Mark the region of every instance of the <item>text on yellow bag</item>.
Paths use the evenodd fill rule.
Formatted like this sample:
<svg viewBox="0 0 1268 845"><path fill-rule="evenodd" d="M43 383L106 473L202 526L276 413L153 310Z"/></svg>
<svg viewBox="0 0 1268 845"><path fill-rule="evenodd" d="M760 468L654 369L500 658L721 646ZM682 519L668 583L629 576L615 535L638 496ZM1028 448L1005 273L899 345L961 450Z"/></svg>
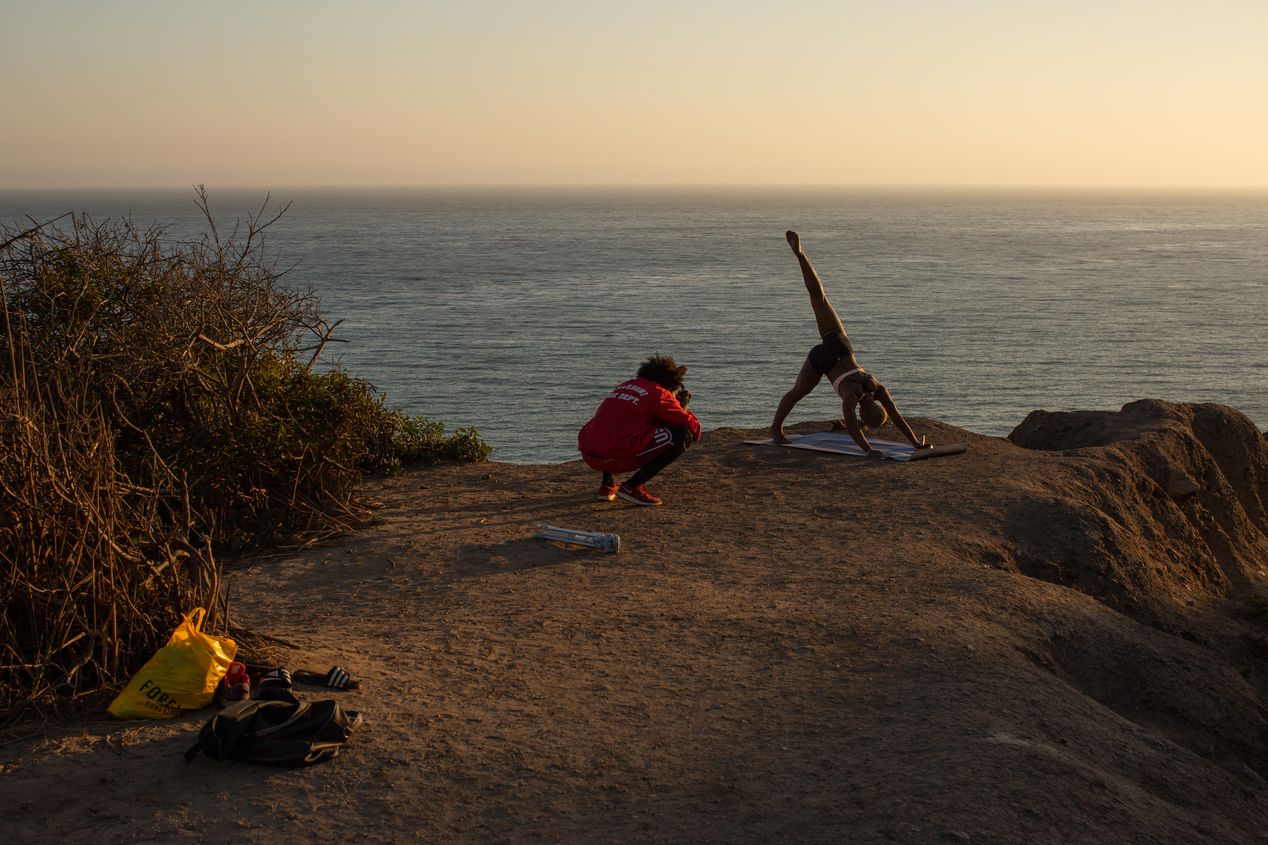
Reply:
<svg viewBox="0 0 1268 845"><path fill-rule="evenodd" d="M204 633L201 628L206 615L204 608L197 608L186 615L169 640L137 673L109 707L110 714L123 718L171 718L184 711L201 709L211 703L216 687L236 655L237 647L233 640Z"/></svg>

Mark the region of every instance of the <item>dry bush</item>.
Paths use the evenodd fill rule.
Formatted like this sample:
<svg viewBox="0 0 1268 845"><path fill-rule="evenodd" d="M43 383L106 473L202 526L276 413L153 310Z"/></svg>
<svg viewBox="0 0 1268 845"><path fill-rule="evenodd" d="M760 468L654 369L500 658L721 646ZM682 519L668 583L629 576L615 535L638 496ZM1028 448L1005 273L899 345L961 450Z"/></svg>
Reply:
<svg viewBox="0 0 1268 845"><path fill-rule="evenodd" d="M100 407L57 375L40 379L30 368L29 348L11 341L0 418L0 561L4 615L0 619L0 708L6 711L22 703L85 695L120 681L172 631L177 609L203 604L216 610L219 572L209 548L195 548L167 515L174 486L165 491L131 484L114 452L112 431Z"/></svg>
<svg viewBox="0 0 1268 845"><path fill-rule="evenodd" d="M219 601L219 572L212 549L237 551L296 537L319 538L347 530L367 515L354 490L366 471L392 470L405 462L442 459L483 460L490 450L470 428L446 438L441 425L391 411L374 388L338 369L319 372L313 366L335 327L320 316L312 294L293 290L263 254L265 229L281 215L251 217L244 227L222 236L199 191L210 233L200 242L166 244L162 231L72 217L67 226L45 226L0 239L0 301L3 305L0 384L0 592L0 709L47 700L55 693L82 695L124 679L160 645L185 610Z"/></svg>

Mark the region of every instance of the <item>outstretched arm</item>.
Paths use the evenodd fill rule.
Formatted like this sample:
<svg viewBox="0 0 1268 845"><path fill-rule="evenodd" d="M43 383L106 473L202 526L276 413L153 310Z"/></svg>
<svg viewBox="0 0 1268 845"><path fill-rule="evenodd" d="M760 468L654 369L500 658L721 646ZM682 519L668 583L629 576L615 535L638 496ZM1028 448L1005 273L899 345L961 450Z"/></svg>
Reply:
<svg viewBox="0 0 1268 845"><path fill-rule="evenodd" d="M885 458L884 453L872 446L866 437L858 421L856 410L858 402L857 396L843 399L843 416L844 426L855 442L864 452L869 457Z"/></svg>
<svg viewBox="0 0 1268 845"><path fill-rule="evenodd" d="M933 446L922 438L918 438L914 431L898 410L887 388L882 386L876 394L877 399L885 409L892 422L917 449Z"/></svg>
<svg viewBox="0 0 1268 845"><path fill-rule="evenodd" d="M799 237L795 231L786 231L786 238L798 261L816 320L818 331L821 336L831 333L838 332L844 335L845 331L839 316L827 298L821 281L813 265L803 251Z"/></svg>

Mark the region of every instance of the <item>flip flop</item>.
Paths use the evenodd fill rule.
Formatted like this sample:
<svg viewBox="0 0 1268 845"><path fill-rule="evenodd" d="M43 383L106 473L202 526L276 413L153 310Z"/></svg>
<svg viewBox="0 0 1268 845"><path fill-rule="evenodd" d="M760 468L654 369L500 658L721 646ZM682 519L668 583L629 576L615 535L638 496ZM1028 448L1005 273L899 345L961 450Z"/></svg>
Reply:
<svg viewBox="0 0 1268 845"><path fill-rule="evenodd" d="M292 685L292 676L290 671L282 667L274 667L258 664L247 663L246 667L256 688L266 685L278 689L290 689Z"/></svg>
<svg viewBox="0 0 1268 845"><path fill-rule="evenodd" d="M291 673L286 668L277 668L261 676L257 676L258 680L256 687L256 693L254 697L266 698L274 691L289 691L292 687L292 680Z"/></svg>
<svg viewBox="0 0 1268 845"><path fill-rule="evenodd" d="M338 666L334 666L324 675L305 670L296 670L292 673L292 677L295 682L318 686L323 686L338 690L355 689L359 687L359 683L351 678L346 670Z"/></svg>

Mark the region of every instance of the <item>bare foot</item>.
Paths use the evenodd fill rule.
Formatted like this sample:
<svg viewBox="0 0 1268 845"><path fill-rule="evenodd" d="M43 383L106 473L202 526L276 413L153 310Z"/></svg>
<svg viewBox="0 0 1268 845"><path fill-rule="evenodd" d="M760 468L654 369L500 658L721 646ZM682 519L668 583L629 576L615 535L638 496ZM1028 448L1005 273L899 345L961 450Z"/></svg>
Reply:
<svg viewBox="0 0 1268 845"><path fill-rule="evenodd" d="M784 234L787 240L795 254L801 255L802 251L799 237L796 232L789 230Z"/></svg>
<svg viewBox="0 0 1268 845"><path fill-rule="evenodd" d="M791 442L785 435L782 429L777 429L772 427L769 432L772 440L778 444L787 444Z"/></svg>

